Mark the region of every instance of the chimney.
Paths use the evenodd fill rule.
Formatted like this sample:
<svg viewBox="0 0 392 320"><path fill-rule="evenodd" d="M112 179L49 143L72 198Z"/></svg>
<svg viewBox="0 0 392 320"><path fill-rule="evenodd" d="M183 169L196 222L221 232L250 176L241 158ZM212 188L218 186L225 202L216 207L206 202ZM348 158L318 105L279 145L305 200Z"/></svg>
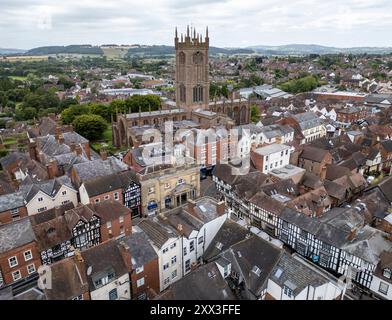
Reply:
<svg viewBox="0 0 392 320"><path fill-rule="evenodd" d="M120 241L119 245L119 249L124 262L129 272L132 272L133 267L132 266L132 258L130 248L124 241Z"/></svg>
<svg viewBox="0 0 392 320"><path fill-rule="evenodd" d="M57 175L57 163L55 159L51 159L49 163L49 164L46 165L49 178L50 179L52 179L56 177Z"/></svg>
<svg viewBox="0 0 392 320"><path fill-rule="evenodd" d="M59 140L59 138L62 132L61 130L61 126L56 126L55 131L55 138L58 142Z"/></svg>
<svg viewBox="0 0 392 320"><path fill-rule="evenodd" d="M84 260L80 252L80 250L76 249L74 251L75 257L78 262L83 263L84 261Z"/></svg>
<svg viewBox="0 0 392 320"><path fill-rule="evenodd" d="M82 154L82 148L80 144L76 145L75 151L77 156L81 156Z"/></svg>
<svg viewBox="0 0 392 320"><path fill-rule="evenodd" d="M64 138L63 134L60 134L58 140L59 144L63 144L64 142Z"/></svg>
<svg viewBox="0 0 392 320"><path fill-rule="evenodd" d="M221 201L217 203L216 210L219 216L223 216L221 215L225 214L225 202L223 201Z"/></svg>
<svg viewBox="0 0 392 320"><path fill-rule="evenodd" d="M5 191L2 185L0 185L0 195L4 195L5 193Z"/></svg>
<svg viewBox="0 0 392 320"><path fill-rule="evenodd" d="M196 202L194 200L190 199L188 199L188 201L187 208L190 214L194 215L194 209L196 205Z"/></svg>
<svg viewBox="0 0 392 320"><path fill-rule="evenodd" d="M34 140L34 142L30 142L29 145L29 154L31 159L34 160L38 160L37 155L36 146L37 148L37 144Z"/></svg>
<svg viewBox="0 0 392 320"><path fill-rule="evenodd" d="M107 160L108 153L106 149L104 148L103 147L100 151L100 155L102 160L104 161Z"/></svg>
<svg viewBox="0 0 392 320"><path fill-rule="evenodd" d="M71 143L70 146L70 148L71 152L75 152L76 150L76 144L75 143Z"/></svg>
<svg viewBox="0 0 392 320"><path fill-rule="evenodd" d="M177 230L181 232L182 232L183 228L182 224L178 224L177 226Z"/></svg>

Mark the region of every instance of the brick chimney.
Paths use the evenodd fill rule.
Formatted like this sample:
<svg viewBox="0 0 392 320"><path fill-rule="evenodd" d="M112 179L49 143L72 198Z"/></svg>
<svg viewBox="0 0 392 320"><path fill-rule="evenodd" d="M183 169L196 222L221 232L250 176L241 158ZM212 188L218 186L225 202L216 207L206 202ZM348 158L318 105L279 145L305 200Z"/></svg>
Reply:
<svg viewBox="0 0 392 320"><path fill-rule="evenodd" d="M71 152L75 152L76 150L76 144L75 143L71 143L70 146L70 148Z"/></svg>
<svg viewBox="0 0 392 320"><path fill-rule="evenodd" d="M119 249L124 262L126 265L129 272L130 272L133 270L132 265L132 258L130 248L124 241L121 241L119 244Z"/></svg>
<svg viewBox="0 0 392 320"><path fill-rule="evenodd" d="M56 126L55 131L55 138L58 142L59 140L59 138L62 132L61 130L61 126Z"/></svg>
<svg viewBox="0 0 392 320"><path fill-rule="evenodd" d="M37 147L37 143L34 141L35 142L30 142L29 145L29 154L31 159L34 160L38 160L36 148Z"/></svg>
<svg viewBox="0 0 392 320"><path fill-rule="evenodd" d="M58 140L59 144L63 144L64 142L64 138L63 134L60 134Z"/></svg>
<svg viewBox="0 0 392 320"><path fill-rule="evenodd" d="M50 163L46 165L49 178L50 179L52 179L56 177L57 175L57 163L55 159L53 159L49 162Z"/></svg>
<svg viewBox="0 0 392 320"><path fill-rule="evenodd" d="M225 214L225 202L223 201L221 201L217 203L216 210L219 216L223 216L221 215Z"/></svg>
<svg viewBox="0 0 392 320"><path fill-rule="evenodd" d="M82 153L82 148L80 144L78 144L77 146L76 144L75 151L77 156L81 156L83 152Z"/></svg>
<svg viewBox="0 0 392 320"><path fill-rule="evenodd" d="M106 160L107 160L108 153L106 149L104 148L103 147L100 151L100 155L101 159L105 161Z"/></svg>

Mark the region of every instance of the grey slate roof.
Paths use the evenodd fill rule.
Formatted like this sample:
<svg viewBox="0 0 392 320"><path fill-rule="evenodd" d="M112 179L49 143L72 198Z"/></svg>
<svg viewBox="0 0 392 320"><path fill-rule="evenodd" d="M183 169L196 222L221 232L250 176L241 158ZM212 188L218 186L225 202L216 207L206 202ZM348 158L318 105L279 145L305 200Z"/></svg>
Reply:
<svg viewBox="0 0 392 320"><path fill-rule="evenodd" d="M138 227L139 227L145 232L148 237L154 244L156 247L160 248L172 237L177 237L177 235L173 233L170 233L170 231L162 226L160 223L147 219L143 219L139 222Z"/></svg>
<svg viewBox="0 0 392 320"><path fill-rule="evenodd" d="M132 180L132 174L129 170L125 172L117 173L105 176L98 177L85 181L84 185L88 194L90 197L105 193L111 191L123 188L130 184Z"/></svg>
<svg viewBox="0 0 392 320"><path fill-rule="evenodd" d="M203 265L180 280L172 284L170 289L174 300L234 300L235 298L228 285L221 275L215 263L209 263L204 265Z"/></svg>
<svg viewBox="0 0 392 320"><path fill-rule="evenodd" d="M9 210L22 207L25 205L24 198L24 193L19 191L17 192L11 193L3 195L0 196L0 212L8 211Z"/></svg>
<svg viewBox="0 0 392 320"><path fill-rule="evenodd" d="M214 238L211 242L210 246L205 250L204 257L203 255L204 260L210 261L219 256L222 252L226 250L231 246L245 239L247 234L249 233L247 229L243 227L231 220L227 219L222 226Z"/></svg>
<svg viewBox="0 0 392 320"><path fill-rule="evenodd" d="M82 182L83 181L89 180L96 177L109 175L115 173L123 171L128 170L128 166L124 163L114 157L109 157L105 160L99 159L82 163L75 164L73 167L76 171Z"/></svg>
<svg viewBox="0 0 392 320"><path fill-rule="evenodd" d="M35 236L29 218L25 218L20 220L0 226L0 254L4 253L11 250L35 241Z"/></svg>
<svg viewBox="0 0 392 320"><path fill-rule="evenodd" d="M95 279L108 274L113 271L114 271L116 278L120 277L124 275L128 272L127 268L117 244L114 240L110 240L101 244L86 250L82 251L81 254L87 266L92 266L92 271L91 275L87 277L90 289L90 291L95 291L94 280Z"/></svg>
<svg viewBox="0 0 392 320"><path fill-rule="evenodd" d="M392 251L392 245L391 241L387 240L388 235L381 231L367 225L359 231L356 236L352 241L342 248L344 250L350 253L355 256L359 257L372 264L377 265L380 260L380 255L385 251Z"/></svg>
<svg viewBox="0 0 392 320"><path fill-rule="evenodd" d="M292 284L294 296L298 295L302 290L309 286L317 287L327 282L327 280L316 272L299 261L290 256L285 252L281 257L278 263L274 268L271 275L270 279L276 283L281 287L285 285Z"/></svg>
<svg viewBox="0 0 392 320"><path fill-rule="evenodd" d="M273 245L257 236L252 236L232 246L221 255L232 262L232 270L236 271L244 280L246 289L250 291L256 297L260 295L261 291L265 286L271 272L278 261L279 261L282 251ZM255 272L258 268L259 273Z"/></svg>
<svg viewBox="0 0 392 320"><path fill-rule="evenodd" d="M41 191L45 193L51 197L54 197L63 185L64 185L73 190L77 192L74 188L69 177L67 176L58 177L47 181L38 182L31 184L25 184L19 189L24 193L25 199L27 203L32 200L39 191Z"/></svg>
<svg viewBox="0 0 392 320"><path fill-rule="evenodd" d="M296 119L300 126L302 130L306 130L320 125L322 124L322 122L315 113L311 112L306 112L304 113L296 114L292 116L295 120Z"/></svg>
<svg viewBox="0 0 392 320"><path fill-rule="evenodd" d="M132 267L135 269L141 267L155 259L159 258L158 257L155 251L149 242L148 236L142 231L138 232L134 232L130 235L121 239L117 240L120 245L122 241L130 248Z"/></svg>

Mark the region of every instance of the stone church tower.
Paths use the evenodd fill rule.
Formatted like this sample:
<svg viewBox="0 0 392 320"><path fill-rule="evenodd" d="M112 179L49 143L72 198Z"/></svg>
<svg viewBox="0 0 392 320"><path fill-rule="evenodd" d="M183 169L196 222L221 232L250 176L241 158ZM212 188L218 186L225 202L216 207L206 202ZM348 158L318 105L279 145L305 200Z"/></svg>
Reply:
<svg viewBox="0 0 392 320"><path fill-rule="evenodd" d="M201 34L196 33L196 28L190 31L188 25L186 35L181 34L179 39L176 27L175 34L176 70L175 74L176 96L176 107L185 109L189 112L199 108L208 109L209 99L209 70L208 53L209 47L208 26L204 40Z"/></svg>

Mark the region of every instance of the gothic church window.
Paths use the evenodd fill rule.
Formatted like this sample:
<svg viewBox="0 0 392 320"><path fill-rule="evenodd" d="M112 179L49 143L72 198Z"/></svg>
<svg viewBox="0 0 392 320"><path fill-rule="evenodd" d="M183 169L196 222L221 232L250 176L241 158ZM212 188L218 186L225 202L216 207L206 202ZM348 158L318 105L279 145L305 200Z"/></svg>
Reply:
<svg viewBox="0 0 392 320"><path fill-rule="evenodd" d="M180 86L180 100L181 102L185 102L186 100L186 89L184 85L182 83Z"/></svg>
<svg viewBox="0 0 392 320"><path fill-rule="evenodd" d="M203 54L200 52L196 52L193 56L193 63L196 64L202 64L203 62Z"/></svg>
<svg viewBox="0 0 392 320"><path fill-rule="evenodd" d="M184 52L180 52L179 55L179 63L181 64L185 64L186 58L185 59L185 54Z"/></svg>
<svg viewBox="0 0 392 320"><path fill-rule="evenodd" d="M193 88L193 102L199 102L203 101L203 87L199 86L197 86Z"/></svg>

